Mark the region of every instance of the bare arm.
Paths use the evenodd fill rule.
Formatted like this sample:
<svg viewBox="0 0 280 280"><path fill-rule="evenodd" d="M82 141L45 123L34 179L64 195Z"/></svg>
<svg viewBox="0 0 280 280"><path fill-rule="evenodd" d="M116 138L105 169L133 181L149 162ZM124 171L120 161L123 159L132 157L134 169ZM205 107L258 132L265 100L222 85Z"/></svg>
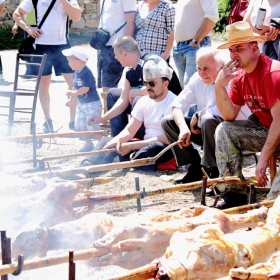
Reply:
<svg viewBox="0 0 280 280"><path fill-rule="evenodd" d="M177 108L173 108L172 113L174 120L178 127L180 132L179 135L178 140L182 140L183 141L179 144L180 148L182 148L191 144L190 137L191 139L191 133L189 128L185 121L185 119L184 114L182 110Z"/></svg>
<svg viewBox="0 0 280 280"><path fill-rule="evenodd" d="M249 4L246 11L244 16L243 21L247 21L252 27L252 23L250 17L251 19L251 15L253 10L255 0L250 0L249 3Z"/></svg>
<svg viewBox="0 0 280 280"><path fill-rule="evenodd" d="M166 60L170 55L171 51L173 47L174 39L174 31L172 31L169 33L169 37L168 38L166 47L164 53L161 54L161 57Z"/></svg>
<svg viewBox="0 0 280 280"><path fill-rule="evenodd" d="M60 0L67 14L70 18L71 19L75 21L79 21L82 13L80 8L78 4L72 4L67 0Z"/></svg>
<svg viewBox="0 0 280 280"><path fill-rule="evenodd" d="M89 118L89 121L94 121L94 123L101 123L106 122L120 114L128 107L129 103L129 92L131 89L131 87L127 79L125 81L124 88L119 99L117 101L112 108L101 117L97 116L91 116L93 117Z"/></svg>
<svg viewBox="0 0 280 280"><path fill-rule="evenodd" d="M16 24L19 26L28 33L31 37L35 38L39 37L42 33L41 30L36 27L32 27L28 24L26 23L25 19L25 15L28 13L24 11L24 10L19 7L17 7L13 14L13 18Z"/></svg>
<svg viewBox="0 0 280 280"><path fill-rule="evenodd" d="M127 24L126 23L125 30L125 35L128 36L129 36L133 37L134 29L135 14L137 13L134 12L130 12L132 13L126 13L125 16Z"/></svg>
<svg viewBox="0 0 280 280"><path fill-rule="evenodd" d="M219 109L224 120L230 121L235 120L241 108L242 107L232 103L231 99L230 99L226 90L226 86L229 82L232 79L236 76L235 72L238 70L236 66L234 61L231 60L231 61L224 65L224 66L217 76L215 83L215 87L216 101L218 109Z"/></svg>
<svg viewBox="0 0 280 280"><path fill-rule="evenodd" d="M266 141L262 149L261 154L259 158L258 163L255 170L257 180L259 181L262 186L265 186L268 180L265 176L259 174L263 174L268 166L269 162L269 160L277 148L280 144L280 129L279 131L280 123L280 101L279 101L275 103L271 109L271 113L273 118Z"/></svg>
<svg viewBox="0 0 280 280"><path fill-rule="evenodd" d="M212 31L215 26L215 22L205 17L200 28L196 34L193 39L197 39L195 40L200 41L204 38ZM189 45L198 47L196 45L191 42Z"/></svg>

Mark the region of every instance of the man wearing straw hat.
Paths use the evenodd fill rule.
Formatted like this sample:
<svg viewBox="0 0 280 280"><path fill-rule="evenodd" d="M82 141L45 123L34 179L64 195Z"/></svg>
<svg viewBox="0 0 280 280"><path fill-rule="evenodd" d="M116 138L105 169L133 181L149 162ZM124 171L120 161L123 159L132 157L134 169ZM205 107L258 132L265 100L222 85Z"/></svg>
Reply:
<svg viewBox="0 0 280 280"><path fill-rule="evenodd" d="M261 186L266 187L268 180L266 173L270 158L275 151L280 151L280 101L280 62L271 59L261 54L258 47L258 43L265 40L254 34L250 26L247 22L236 22L226 27L227 42L217 48L222 49L229 49L231 59L222 69L218 75L215 84L215 89L217 105L225 121L220 124L216 130L216 156L218 168L221 175L236 175L243 179L242 172L242 164L243 162L242 151L245 150L256 152L261 152L255 171L256 178ZM223 201L219 202L218 207L224 209L230 207L242 205L247 203L247 198L243 187L233 186L226 186L226 192L223 196ZM244 104L248 106L253 113L247 120L241 121L235 121L237 115ZM280 172L278 172L268 197L271 198L276 194L272 192L275 187L280 184ZM230 86L227 93L225 87L230 81Z"/></svg>

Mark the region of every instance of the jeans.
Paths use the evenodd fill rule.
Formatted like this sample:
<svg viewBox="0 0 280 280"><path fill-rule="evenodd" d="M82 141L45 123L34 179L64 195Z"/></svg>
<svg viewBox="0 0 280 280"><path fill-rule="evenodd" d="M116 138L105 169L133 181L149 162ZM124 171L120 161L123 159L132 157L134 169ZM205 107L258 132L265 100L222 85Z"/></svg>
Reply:
<svg viewBox="0 0 280 280"><path fill-rule="evenodd" d="M192 40L188 40L183 42L178 42L176 46L173 49L173 58L178 71L180 83L181 83L182 88L187 84L190 78L196 71L196 52L197 52L199 48L195 47L189 46L190 41ZM211 40L209 36L207 36L200 42L200 46L210 46L211 44Z"/></svg>

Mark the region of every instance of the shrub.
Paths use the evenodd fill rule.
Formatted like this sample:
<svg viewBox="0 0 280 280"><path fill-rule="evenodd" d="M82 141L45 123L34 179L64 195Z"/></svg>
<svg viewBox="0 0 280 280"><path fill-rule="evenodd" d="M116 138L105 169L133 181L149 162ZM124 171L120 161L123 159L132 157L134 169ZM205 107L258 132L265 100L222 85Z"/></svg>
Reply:
<svg viewBox="0 0 280 280"><path fill-rule="evenodd" d="M14 37L11 31L11 27L9 26L1 26L0 29L0 39L1 37L0 44L0 50L14 49L18 49L18 48L21 43L23 39L23 32L19 27L18 31L18 35L17 33Z"/></svg>
<svg viewBox="0 0 280 280"><path fill-rule="evenodd" d="M214 32L220 34L222 37L225 33L225 28L227 24L227 20L231 9L231 0L218 0L219 17L219 21L216 24L214 30Z"/></svg>

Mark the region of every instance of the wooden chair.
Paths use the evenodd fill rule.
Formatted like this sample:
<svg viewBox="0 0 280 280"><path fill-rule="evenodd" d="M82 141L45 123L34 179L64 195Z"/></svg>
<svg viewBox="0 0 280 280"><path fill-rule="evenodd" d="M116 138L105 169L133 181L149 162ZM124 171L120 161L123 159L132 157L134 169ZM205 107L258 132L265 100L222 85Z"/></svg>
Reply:
<svg viewBox="0 0 280 280"><path fill-rule="evenodd" d="M40 82L47 55L23 55L17 54L16 61L15 74L14 81L14 85L12 90L0 90L0 96L2 100L2 97L9 100L4 103L1 99L0 104L1 104L0 108L1 110L0 115L8 118L7 124L8 126L6 135L10 136L12 131L13 123L18 122L30 123L31 127L34 123L35 117L37 100ZM25 66L29 65L31 67L38 68L38 71L33 71L37 73L36 75L31 75L19 74L22 69L21 65ZM31 119L25 120L27 119L15 120L14 117L14 113L29 114ZM19 96L29 97L29 100L25 100L31 105L23 107L23 105L16 101ZM26 83L26 79L35 79L35 84L32 83L32 87L27 87ZM28 62L21 59L22 58L29 57L31 62Z"/></svg>

